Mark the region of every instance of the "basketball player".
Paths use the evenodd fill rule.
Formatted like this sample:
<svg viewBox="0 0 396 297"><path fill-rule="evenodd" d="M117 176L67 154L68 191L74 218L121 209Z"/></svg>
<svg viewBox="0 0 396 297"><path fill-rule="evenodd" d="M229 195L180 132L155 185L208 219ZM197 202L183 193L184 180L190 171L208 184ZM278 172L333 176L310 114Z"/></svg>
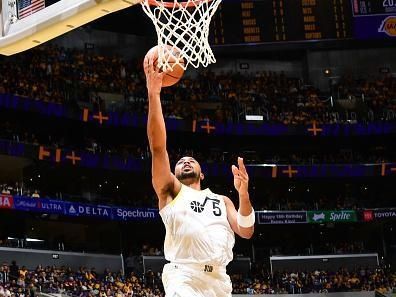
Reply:
<svg viewBox="0 0 396 297"><path fill-rule="evenodd" d="M238 158L238 167L233 165L232 170L234 178L234 185L239 194L239 210L237 211L232 201L227 197L213 193L209 189L201 190L201 181L204 177L199 164L194 158L187 156L180 159L175 166L175 174L171 172L169 159L166 147L166 131L160 99L163 74L155 70L153 66L153 58L149 56L149 66L145 68L149 101L149 107L147 131L152 158L152 183L159 200L159 206L160 214L166 229L164 248L165 258L171 262L164 266L162 279L167 297L231 297L232 287L230 279L226 272L226 266L232 259L233 255L232 250L235 241L234 232L240 236L248 239L252 237L254 230L255 214L249 199L248 186L248 176L242 158Z"/></svg>

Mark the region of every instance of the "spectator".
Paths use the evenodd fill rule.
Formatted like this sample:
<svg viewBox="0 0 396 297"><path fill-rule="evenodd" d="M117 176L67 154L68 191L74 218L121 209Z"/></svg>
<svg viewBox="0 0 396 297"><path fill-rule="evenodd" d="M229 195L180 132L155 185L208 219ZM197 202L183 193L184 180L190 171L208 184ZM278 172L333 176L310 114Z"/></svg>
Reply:
<svg viewBox="0 0 396 297"><path fill-rule="evenodd" d="M18 265L17 265L15 260L14 259L11 263L11 265L9 267L9 277L10 281L16 281L18 279L19 275L19 269Z"/></svg>
<svg viewBox="0 0 396 297"><path fill-rule="evenodd" d="M40 199L40 194L39 196L38 190L34 190L34 192L31 197L34 198L38 199L39 197Z"/></svg>
<svg viewBox="0 0 396 297"><path fill-rule="evenodd" d="M9 268L7 264L8 263L3 263L3 264L0 269L0 284L7 284L9 281Z"/></svg>

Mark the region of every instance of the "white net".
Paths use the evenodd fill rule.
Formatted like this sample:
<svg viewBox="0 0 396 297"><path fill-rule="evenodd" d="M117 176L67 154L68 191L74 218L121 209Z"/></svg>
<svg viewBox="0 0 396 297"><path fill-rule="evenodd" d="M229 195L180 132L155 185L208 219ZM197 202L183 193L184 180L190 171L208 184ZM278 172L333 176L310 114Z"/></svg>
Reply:
<svg viewBox="0 0 396 297"><path fill-rule="evenodd" d="M211 19L222 0L187 0L183 2L179 2L175 0L168 1L164 0L144 0L141 3L144 11L150 17L154 24L157 32L159 51L158 66L163 69L172 69L177 64L185 70L189 64L196 68L201 65L205 67L212 63L217 62L210 47L208 39L209 35L209 27Z"/></svg>

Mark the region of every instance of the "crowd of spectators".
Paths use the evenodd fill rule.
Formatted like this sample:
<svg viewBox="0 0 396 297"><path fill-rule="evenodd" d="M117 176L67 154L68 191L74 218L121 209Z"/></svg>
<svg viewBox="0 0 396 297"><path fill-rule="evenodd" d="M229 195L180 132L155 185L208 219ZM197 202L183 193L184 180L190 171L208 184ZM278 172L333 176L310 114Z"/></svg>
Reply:
<svg viewBox="0 0 396 297"><path fill-rule="evenodd" d="M0 297L36 297L38 292L58 293L76 297L163 297L164 293L161 281L161 274L149 270L143 274L129 273L125 275L121 272L112 272L107 269L103 272L99 272L92 268L82 267L76 271L66 267L57 267L53 266L43 267L39 265L35 270L29 270L23 265L20 269L14 261L11 266L4 262L0 269ZM317 292L317 293L363 291L372 291L376 290L385 293L391 292L396 285L395 280L396 274L380 268L375 269L359 268L352 271L342 268L337 271L331 271L317 270L313 271L277 272L271 273L267 271L260 270L249 275L235 274L231 275L234 294L276 294L287 293L292 294Z"/></svg>
<svg viewBox="0 0 396 297"><path fill-rule="evenodd" d="M351 271L344 268L335 271L326 271L322 270L290 272L276 272L272 275L267 271L261 271L255 274L250 278L246 278L241 275L232 275L234 293L246 294L290 294L317 293L340 292L363 291L372 291L377 290L383 293L392 292L396 285L395 280L396 275L380 268L373 270L362 268Z"/></svg>
<svg viewBox="0 0 396 297"><path fill-rule="evenodd" d="M36 198L36 199L40 198L40 194L39 190L35 189L30 189L22 186L22 183L14 182L16 183L10 184L0 184L0 190L1 195L21 195L27 197Z"/></svg>
<svg viewBox="0 0 396 297"><path fill-rule="evenodd" d="M3 58L0 62L0 93L9 93L49 102L64 103L76 106L77 101L84 101L97 110L113 110L147 114L147 107L145 78L140 61L127 61L117 56L101 55L89 50L68 49L52 45L44 45L13 57ZM327 95L312 86L306 84L299 78L288 77L285 73L278 73L267 71L248 74L231 72L215 73L208 70L203 70L197 74L187 75L176 85L163 90L163 110L166 117L185 119L209 119L221 122L234 122L242 120L240 116L246 112L264 115L266 122L281 123L288 125L301 124L308 124L315 120L319 123L330 123L343 122L350 119L342 117L343 106L332 105ZM396 111L395 95L396 91L396 79L390 75L385 75L375 80L355 80L344 78L336 88L341 99L365 98L363 110L370 111L380 115L389 110ZM123 102L107 106L104 93L122 94ZM203 102L217 103L217 107L205 108L199 105ZM369 118L365 115L364 120L382 120L381 116Z"/></svg>
<svg viewBox="0 0 396 297"><path fill-rule="evenodd" d="M98 272L93 268L89 269L82 266L77 272L67 267L42 267L40 264L35 270L29 270L24 266L20 268L14 262L11 266L4 262L0 269L0 297L36 297L38 292L53 293L63 294L76 297L147 297L163 297L164 295L160 279L153 273L147 273L144 275L137 275L133 272L126 276L119 272L112 272L107 269L103 272Z"/></svg>
<svg viewBox="0 0 396 297"><path fill-rule="evenodd" d="M126 82L126 69L134 69L133 73L137 73L135 65L132 67L128 65L119 57L97 55L89 52L49 45L38 47L27 52L8 58L3 58L0 64L0 79L1 83L0 88L0 93L10 93L28 97L37 100L42 100L47 102L62 103L66 103L72 100L88 100L90 91L118 92L117 93L123 92L127 89ZM132 73L128 73L128 78L131 78ZM96 102L97 105L102 102Z"/></svg>
<svg viewBox="0 0 396 297"><path fill-rule="evenodd" d="M396 154L394 150L390 150L383 146L368 146L357 148L324 149L312 151L297 150L293 151L283 148L283 151L277 150L261 151L252 147L247 147L242 151L233 151L229 148L226 150L220 147L207 147L201 146L197 149L192 147L188 148L179 148L169 145L168 150L171 162L175 162L185 155L191 155L202 162L203 160L207 163L214 163L223 162L227 163L234 162L239 155L242 155L247 163L254 164L254 163L306 165L321 164L335 164L372 163L391 162L396 159ZM71 149L89 152L95 154L100 154L117 155L125 158L129 157L142 160L150 160L151 155L147 143L143 142L134 142L134 139L128 140L121 143L116 139L111 141L110 136L100 135L101 139L92 136L87 132L76 132L71 135L58 130L54 127L42 125L23 125L14 119L12 120L6 120L0 123L0 139L5 139L35 145L44 145L49 148Z"/></svg>
<svg viewBox="0 0 396 297"><path fill-rule="evenodd" d="M351 193L342 186L337 187L338 191L330 190L331 186L327 186L324 184L316 184L312 189L309 184L301 185L297 189L295 184L274 186L264 185L260 185L253 183L250 187L250 194L254 202L256 210L269 210L288 211L297 210L301 211L308 210L357 210L366 208L387 207L393 207L390 195L381 193L375 190L378 187L372 186L369 192L366 184L354 185ZM87 203L92 203L136 207L157 207L157 199L151 187L150 183L145 186L141 185L142 189L138 192L131 192L125 189L125 194L121 189L117 192L111 189L102 193L98 190L90 196L95 199L88 200L78 193L63 193L59 191L53 192L43 184L41 188L33 188L29 186L30 184L8 182L7 184L0 184L0 191L1 195L21 195L25 197L30 197L34 199L45 198ZM228 194L233 200L235 197L231 185L226 183L220 183L216 182L208 185L214 192Z"/></svg>
<svg viewBox="0 0 396 297"><path fill-rule="evenodd" d="M380 183L355 182L351 184L339 182L329 183L325 181L299 182L286 182L273 183L269 182L251 182L249 191L256 210L267 210L288 211L297 210L301 211L310 210L359 210L367 208L380 208L393 207L394 203L387 187ZM140 180L137 187L129 187L130 183L121 181L116 178L104 180L94 176L88 178L94 183L91 187L86 185L87 177L80 184L76 184L73 191L66 185L62 187L54 187L38 174L31 181L29 177L22 181L0 180L0 194L5 195L20 195L34 199L45 198L77 202L134 207L157 207L157 198L149 181ZM203 188L209 187L212 191L226 195L234 200L237 196L234 191L230 180L224 181L215 179L209 183L203 182Z"/></svg>
<svg viewBox="0 0 396 297"><path fill-rule="evenodd" d="M366 99L367 108L375 113L382 111L389 111L396 112L396 78L390 74L386 74L379 77L368 79L369 78L355 79L349 76L344 76L335 87L337 92L337 97L353 100L358 98L361 99Z"/></svg>

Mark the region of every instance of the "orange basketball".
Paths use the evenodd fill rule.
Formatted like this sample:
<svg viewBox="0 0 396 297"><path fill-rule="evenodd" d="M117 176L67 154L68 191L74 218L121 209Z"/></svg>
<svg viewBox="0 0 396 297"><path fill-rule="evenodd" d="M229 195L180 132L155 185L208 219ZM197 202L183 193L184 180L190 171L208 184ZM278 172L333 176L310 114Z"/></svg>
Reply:
<svg viewBox="0 0 396 297"><path fill-rule="evenodd" d="M184 69L178 64L176 64L176 60L177 61L175 57L171 56L170 58L169 56L169 63L173 70L165 70L162 82L162 87L167 87L171 86L175 84L180 80L184 73ZM152 56L154 61L153 63L156 70L157 69L158 55L158 45L149 50L146 55L144 61L144 68L148 67L149 63L149 57ZM179 59L179 63L183 65L184 65L184 60L181 56ZM178 56L177 52L174 56ZM172 50L175 51L175 49Z"/></svg>

